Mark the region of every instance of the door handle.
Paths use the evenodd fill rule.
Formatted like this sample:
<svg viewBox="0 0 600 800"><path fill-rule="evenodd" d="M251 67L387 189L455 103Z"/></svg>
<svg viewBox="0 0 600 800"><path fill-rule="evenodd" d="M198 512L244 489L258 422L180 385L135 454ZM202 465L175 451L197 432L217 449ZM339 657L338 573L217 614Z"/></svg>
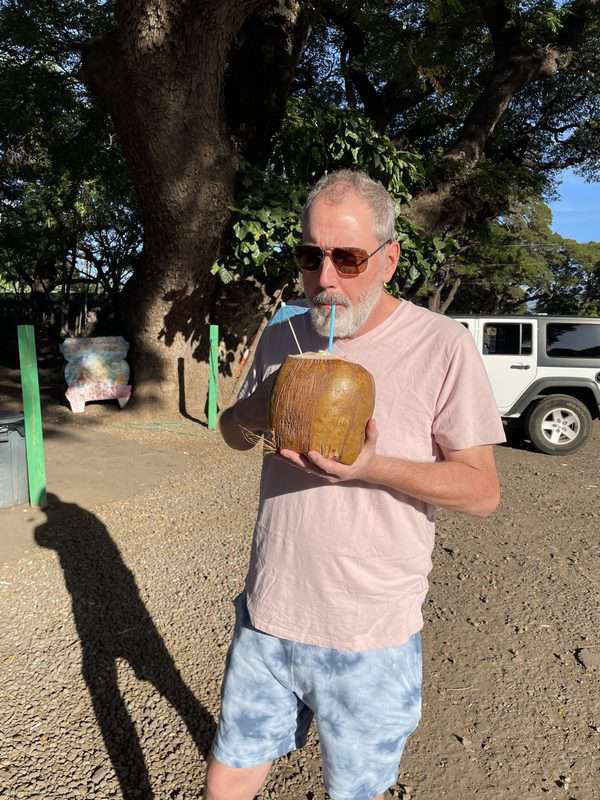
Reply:
<svg viewBox="0 0 600 800"><path fill-rule="evenodd" d="M520 369L525 370L530 369L530 365L526 364L513 364L509 366L512 369Z"/></svg>

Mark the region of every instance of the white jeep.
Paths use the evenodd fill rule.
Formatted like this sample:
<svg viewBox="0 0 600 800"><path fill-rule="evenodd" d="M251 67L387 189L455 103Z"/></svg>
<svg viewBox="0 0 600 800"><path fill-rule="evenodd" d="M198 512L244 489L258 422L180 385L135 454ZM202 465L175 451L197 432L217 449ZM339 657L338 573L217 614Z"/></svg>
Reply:
<svg viewBox="0 0 600 800"><path fill-rule="evenodd" d="M483 358L500 413L506 421L520 420L523 434L543 453L560 455L573 452L586 443L592 432L592 419L600 417L600 318L534 315L528 316L473 316L452 317L469 329Z"/></svg>

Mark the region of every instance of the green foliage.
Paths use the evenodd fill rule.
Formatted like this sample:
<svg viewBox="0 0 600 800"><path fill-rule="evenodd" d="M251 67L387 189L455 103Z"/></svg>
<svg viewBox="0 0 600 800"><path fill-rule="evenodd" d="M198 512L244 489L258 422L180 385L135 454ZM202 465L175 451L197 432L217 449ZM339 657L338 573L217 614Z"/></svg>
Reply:
<svg viewBox="0 0 600 800"><path fill-rule="evenodd" d="M486 147L487 161L528 163L537 174L581 163L589 176L597 176L600 162L600 140L596 127L600 117L600 11L596 4L569 0L530 0L497 4L491 0L370 0L362 3L352 0L327 3L323 14L315 22L311 39L299 69L296 91L325 103L348 104L377 120L378 130L386 132L396 143L429 154L454 142L472 108L481 97L496 63L509 54L500 50L496 55L489 25L498 12L501 31L519 41L520 57L562 46L561 39L574 29L581 30L573 49L563 49L558 70L554 76L528 82L512 99Z"/></svg>
<svg viewBox="0 0 600 800"><path fill-rule="evenodd" d="M425 301L441 286L450 287L459 277L462 282L452 309L517 308L531 299L542 309L568 308L579 313L598 313L598 269L594 246L565 241L551 233L546 208L534 198L547 191L554 171L566 163L578 165L588 176L598 176L600 160L600 11L592 9L578 45L553 78L529 82L512 100L485 147L485 159L460 179L475 226L448 235L426 236L401 215L413 196L441 179L457 180L462 165L443 159L449 142L454 140L492 72L494 61L493 41L479 0L341 0L314 4L311 33L297 76L283 127L273 142L271 160L265 172L243 162L229 231L213 270L225 281L251 275L269 291L297 281L291 252L301 236L300 215L308 187L327 171L357 166L382 182L396 199L399 211L397 234L402 246L400 269L389 291ZM90 99L78 77L80 45L112 27L116 4L110 0L0 0L0 243L0 287L62 289L91 281L114 294L137 266L142 242L141 223L125 166L109 121ZM528 0L504 4L524 48L553 48L583 6L572 1ZM379 102L369 103L369 92L358 90L361 81Z"/></svg>
<svg viewBox="0 0 600 800"><path fill-rule="evenodd" d="M242 162L237 197L238 205L231 209L232 216L223 254L212 268L213 274L218 274L225 283L230 282L236 274L241 277L252 276L265 286L268 293L273 293L279 285L293 280L293 248L301 239L301 212L306 196L306 189L288 182L271 171L266 173Z"/></svg>
<svg viewBox="0 0 600 800"><path fill-rule="evenodd" d="M421 157L413 152L403 151L395 147L388 137L377 132L372 121L364 115L352 109L343 109L320 105L308 99L303 100L291 99L284 124L275 144L272 163L273 171L277 174L285 176L292 182L309 186L325 173L335 169L348 168L362 169L374 179L380 181L399 202L410 200L411 195L410 187L414 187L422 177Z"/></svg>
<svg viewBox="0 0 600 800"><path fill-rule="evenodd" d="M536 293L536 310L550 314L563 314L585 316L600 316L600 243L595 242L583 243L553 235L546 259L550 273L550 279L541 290Z"/></svg>
<svg viewBox="0 0 600 800"><path fill-rule="evenodd" d="M526 313L530 292L548 286L551 276L545 256L545 243L551 234L548 224L550 218L547 206L539 202L520 207L515 204L514 210L499 221L483 226L464 247L453 264L452 279L460 277L461 285L451 308L452 313Z"/></svg>
<svg viewBox="0 0 600 800"><path fill-rule="evenodd" d="M562 237L551 230L551 212L548 206L539 198L514 203L511 212L495 222L484 226L464 244L454 258L449 259L450 272L446 277L448 284L459 277L461 284L451 307L451 313L526 313L531 309L544 313L590 316L600 314L600 243L582 244Z"/></svg>
<svg viewBox="0 0 600 800"><path fill-rule="evenodd" d="M510 215L515 213L515 209L522 210L524 206L529 206L551 186L548 176L531 168L531 166L522 164L509 159L499 158L495 161L485 159L461 179L461 193L473 219L491 221L502 215Z"/></svg>
<svg viewBox="0 0 600 800"><path fill-rule="evenodd" d="M213 272L227 283L235 276L254 276L271 292L279 285L295 286L296 270L293 261L293 249L301 240L301 214L308 190L324 173L343 168L360 168L384 185L397 202L400 212L423 177L422 159L419 154L397 149L386 136L378 133L368 118L352 109L322 108L308 100L293 99L290 103L283 126L274 143L272 158L266 173L242 163L236 207L232 209L232 220L224 252L213 266ZM433 272L454 249L454 239L441 236L427 237L400 214L396 231L403 250L397 277L389 288L392 293L401 294L412 283Z"/></svg>
<svg viewBox="0 0 600 800"><path fill-rule="evenodd" d="M27 3L12 1L0 6L0 35L5 45L0 60L0 270L5 284L19 292L34 289L48 293L60 288L65 298L76 285L91 284L115 295L135 267L141 247L141 227L123 160L106 116L91 103L77 77L79 42L100 31L107 18L107 5L72 1L56 4L32 0Z"/></svg>

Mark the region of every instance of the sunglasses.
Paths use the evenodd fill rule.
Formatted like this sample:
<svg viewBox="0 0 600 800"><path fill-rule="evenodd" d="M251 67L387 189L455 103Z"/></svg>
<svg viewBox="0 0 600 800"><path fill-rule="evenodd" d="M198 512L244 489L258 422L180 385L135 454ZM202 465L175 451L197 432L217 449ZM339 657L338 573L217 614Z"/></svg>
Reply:
<svg viewBox="0 0 600 800"><path fill-rule="evenodd" d="M329 255L338 273L347 276L358 275L366 270L370 258L393 240L389 239L370 253L361 248L353 247L336 247L324 250L315 245L301 244L295 247L294 255L297 266L304 271L317 271L321 266L326 255Z"/></svg>

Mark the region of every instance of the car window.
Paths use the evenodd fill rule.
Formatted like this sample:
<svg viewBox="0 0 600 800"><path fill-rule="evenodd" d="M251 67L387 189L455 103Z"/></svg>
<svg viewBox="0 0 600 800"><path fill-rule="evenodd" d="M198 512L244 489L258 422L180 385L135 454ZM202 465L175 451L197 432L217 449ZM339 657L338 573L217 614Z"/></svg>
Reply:
<svg viewBox="0 0 600 800"><path fill-rule="evenodd" d="M532 335L533 330L533 326L529 323L522 323L521 326L521 348L520 355L528 355L532 354L533 350Z"/></svg>
<svg viewBox="0 0 600 800"><path fill-rule="evenodd" d="M533 332L533 327L531 323L486 323L484 327L483 342L483 354L490 355L531 355L533 346L532 340Z"/></svg>
<svg viewBox="0 0 600 800"><path fill-rule="evenodd" d="M546 352L549 357L572 358L600 358L600 325L589 323L548 323L547 330Z"/></svg>

